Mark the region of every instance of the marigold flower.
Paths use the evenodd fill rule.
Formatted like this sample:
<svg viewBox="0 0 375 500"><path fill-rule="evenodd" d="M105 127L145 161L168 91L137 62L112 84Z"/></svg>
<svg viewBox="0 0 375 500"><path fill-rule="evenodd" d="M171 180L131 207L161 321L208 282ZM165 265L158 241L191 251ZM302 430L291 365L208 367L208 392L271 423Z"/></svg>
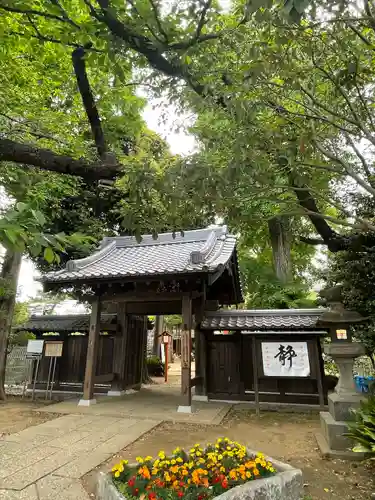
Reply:
<svg viewBox="0 0 375 500"><path fill-rule="evenodd" d="M117 478L120 476L120 472L117 470L114 475L115 475L116 479Z"/></svg>

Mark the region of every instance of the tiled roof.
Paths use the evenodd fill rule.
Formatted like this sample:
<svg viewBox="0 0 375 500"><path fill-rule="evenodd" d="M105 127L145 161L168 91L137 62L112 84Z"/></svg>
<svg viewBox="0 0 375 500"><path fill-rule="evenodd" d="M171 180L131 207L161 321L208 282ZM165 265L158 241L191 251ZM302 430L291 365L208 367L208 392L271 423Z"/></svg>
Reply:
<svg viewBox="0 0 375 500"><path fill-rule="evenodd" d="M33 332L33 331L54 332L88 332L89 328L90 314L84 315L59 315L31 316L29 320L24 324L17 327L16 330L20 331L23 330ZM112 322L116 319L116 314L101 314L101 323L108 324Z"/></svg>
<svg viewBox="0 0 375 500"><path fill-rule="evenodd" d="M143 235L141 242L137 242L136 238L131 236L104 238L97 252L86 258L68 262L65 269L43 275L42 282L67 282L109 278L181 274L203 272L212 273L226 266L235 250L236 240L235 236L228 234L226 226L216 226L206 229L187 231L183 234L163 233L155 239L150 235Z"/></svg>
<svg viewBox="0 0 375 500"><path fill-rule="evenodd" d="M218 330L223 329L251 330L255 331L259 330L276 329L284 330L285 329L307 329L316 327L319 318L325 310L323 309L276 309L274 310L222 310L214 312L207 312L201 324L202 329Z"/></svg>

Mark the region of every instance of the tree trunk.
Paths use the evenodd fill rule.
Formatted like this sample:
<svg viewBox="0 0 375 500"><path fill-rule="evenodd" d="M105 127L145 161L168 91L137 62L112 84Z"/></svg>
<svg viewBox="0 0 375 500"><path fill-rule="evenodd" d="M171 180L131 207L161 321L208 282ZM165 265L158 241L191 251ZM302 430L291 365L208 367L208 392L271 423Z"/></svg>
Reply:
<svg viewBox="0 0 375 500"><path fill-rule="evenodd" d="M5 400L6 398L4 386L5 380L5 373L7 353L7 345L12 323L17 287L19 273L21 264L22 254L18 252L7 250L5 255L1 273L2 286L4 291L2 297L0 297L0 400Z"/></svg>
<svg viewBox="0 0 375 500"><path fill-rule="evenodd" d="M153 350L153 354L156 356L160 356L161 335L163 330L163 324L164 320L163 316L156 316L155 319L154 335Z"/></svg>
<svg viewBox="0 0 375 500"><path fill-rule="evenodd" d="M268 225L271 244L272 248L274 269L277 277L282 284L286 284L291 278L292 271L291 254L291 246L292 240L290 226L290 218L287 216L279 216L268 220Z"/></svg>

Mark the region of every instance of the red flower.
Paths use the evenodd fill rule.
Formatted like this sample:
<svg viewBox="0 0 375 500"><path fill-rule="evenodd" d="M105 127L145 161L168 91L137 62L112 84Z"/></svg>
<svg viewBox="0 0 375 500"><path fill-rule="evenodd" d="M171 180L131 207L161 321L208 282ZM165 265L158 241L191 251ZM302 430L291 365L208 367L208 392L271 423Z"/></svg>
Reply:
<svg viewBox="0 0 375 500"><path fill-rule="evenodd" d="M227 487L228 489L228 481L225 479L224 479L221 484L222 487L226 489Z"/></svg>
<svg viewBox="0 0 375 500"><path fill-rule="evenodd" d="M133 490L133 496L138 496L139 490L140 489L136 488Z"/></svg>
<svg viewBox="0 0 375 500"><path fill-rule="evenodd" d="M178 493L178 497L180 497L180 498L184 496L184 492L180 491L178 491L177 495Z"/></svg>
<svg viewBox="0 0 375 500"><path fill-rule="evenodd" d="M128 480L128 486L133 487L135 483L135 476L134 476Z"/></svg>
<svg viewBox="0 0 375 500"><path fill-rule="evenodd" d="M179 482L179 486L182 487L184 486L184 484L181 480L181 482Z"/></svg>
<svg viewBox="0 0 375 500"><path fill-rule="evenodd" d="M148 499L151 500L156 500L156 493L154 492L150 492L148 495Z"/></svg>
<svg viewBox="0 0 375 500"><path fill-rule="evenodd" d="M213 484L217 484L221 480L220 477L216 476L215 475L212 479Z"/></svg>

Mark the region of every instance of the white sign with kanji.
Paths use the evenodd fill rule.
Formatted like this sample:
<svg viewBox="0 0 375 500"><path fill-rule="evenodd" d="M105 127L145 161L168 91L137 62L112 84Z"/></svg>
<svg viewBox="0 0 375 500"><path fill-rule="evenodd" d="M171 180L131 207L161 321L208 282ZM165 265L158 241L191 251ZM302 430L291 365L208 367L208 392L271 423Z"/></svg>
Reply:
<svg viewBox="0 0 375 500"><path fill-rule="evenodd" d="M282 341L280 342L261 342L263 366L264 375L274 377L308 377L310 374L310 364L307 342L294 342Z"/></svg>

